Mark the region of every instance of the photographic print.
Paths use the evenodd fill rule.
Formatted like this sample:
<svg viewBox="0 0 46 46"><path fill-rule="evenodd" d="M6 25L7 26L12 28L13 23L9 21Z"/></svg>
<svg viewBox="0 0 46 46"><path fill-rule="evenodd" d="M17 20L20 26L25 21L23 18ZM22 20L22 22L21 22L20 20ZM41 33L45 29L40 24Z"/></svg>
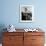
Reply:
<svg viewBox="0 0 46 46"><path fill-rule="evenodd" d="M32 22L33 20L34 12L33 14L34 9L33 11L33 6L31 5L20 5L20 22Z"/></svg>

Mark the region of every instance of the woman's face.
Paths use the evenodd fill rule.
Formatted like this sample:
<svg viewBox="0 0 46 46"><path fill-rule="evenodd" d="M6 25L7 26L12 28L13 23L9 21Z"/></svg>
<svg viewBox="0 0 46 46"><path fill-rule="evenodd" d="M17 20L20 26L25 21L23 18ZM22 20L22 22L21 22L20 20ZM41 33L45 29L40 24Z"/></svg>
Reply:
<svg viewBox="0 0 46 46"><path fill-rule="evenodd" d="M27 12L27 10L29 9L25 8L25 12Z"/></svg>

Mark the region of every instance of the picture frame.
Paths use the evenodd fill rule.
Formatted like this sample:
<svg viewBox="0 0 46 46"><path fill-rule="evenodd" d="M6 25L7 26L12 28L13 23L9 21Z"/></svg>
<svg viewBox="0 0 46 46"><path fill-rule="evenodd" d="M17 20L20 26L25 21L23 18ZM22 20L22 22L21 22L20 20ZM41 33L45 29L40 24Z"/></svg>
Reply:
<svg viewBox="0 0 46 46"><path fill-rule="evenodd" d="M20 22L33 22L34 20L34 6L32 5L20 5Z"/></svg>

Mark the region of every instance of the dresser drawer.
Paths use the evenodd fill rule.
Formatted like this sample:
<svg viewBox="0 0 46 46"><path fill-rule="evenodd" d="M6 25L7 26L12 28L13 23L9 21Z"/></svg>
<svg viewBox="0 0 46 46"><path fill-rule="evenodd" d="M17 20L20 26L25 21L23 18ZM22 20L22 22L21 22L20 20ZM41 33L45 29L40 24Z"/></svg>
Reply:
<svg viewBox="0 0 46 46"><path fill-rule="evenodd" d="M8 36L23 36L23 32L4 32L3 35Z"/></svg>
<svg viewBox="0 0 46 46"><path fill-rule="evenodd" d="M44 42L44 36L32 36L32 43L35 44L43 44Z"/></svg>
<svg viewBox="0 0 46 46"><path fill-rule="evenodd" d="M8 37L4 37L3 40L3 46L23 46L23 37L21 36L12 36L14 37L10 36L12 37L9 36Z"/></svg>
<svg viewBox="0 0 46 46"><path fill-rule="evenodd" d="M46 34L43 32L26 32L25 31L24 36L32 36L30 35L35 36L42 36L40 35L44 36Z"/></svg>
<svg viewBox="0 0 46 46"><path fill-rule="evenodd" d="M18 43L20 44L16 43L18 44L14 43L10 44L11 43L6 44L2 43L4 44L1 46L23 46L23 43Z"/></svg>
<svg viewBox="0 0 46 46"><path fill-rule="evenodd" d="M32 46L44 46L44 44L32 44Z"/></svg>
<svg viewBox="0 0 46 46"><path fill-rule="evenodd" d="M23 36L4 36L3 39L3 43L7 43L5 44L17 42L19 41L19 42L23 41Z"/></svg>

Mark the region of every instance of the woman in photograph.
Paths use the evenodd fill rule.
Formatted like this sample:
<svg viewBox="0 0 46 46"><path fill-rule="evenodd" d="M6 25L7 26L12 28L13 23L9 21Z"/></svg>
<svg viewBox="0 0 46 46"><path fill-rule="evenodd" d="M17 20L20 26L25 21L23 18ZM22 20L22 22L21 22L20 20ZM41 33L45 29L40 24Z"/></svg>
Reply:
<svg viewBox="0 0 46 46"><path fill-rule="evenodd" d="M32 20L32 13L28 10L29 9L25 7L24 10L24 12L21 12L22 18L22 20Z"/></svg>

